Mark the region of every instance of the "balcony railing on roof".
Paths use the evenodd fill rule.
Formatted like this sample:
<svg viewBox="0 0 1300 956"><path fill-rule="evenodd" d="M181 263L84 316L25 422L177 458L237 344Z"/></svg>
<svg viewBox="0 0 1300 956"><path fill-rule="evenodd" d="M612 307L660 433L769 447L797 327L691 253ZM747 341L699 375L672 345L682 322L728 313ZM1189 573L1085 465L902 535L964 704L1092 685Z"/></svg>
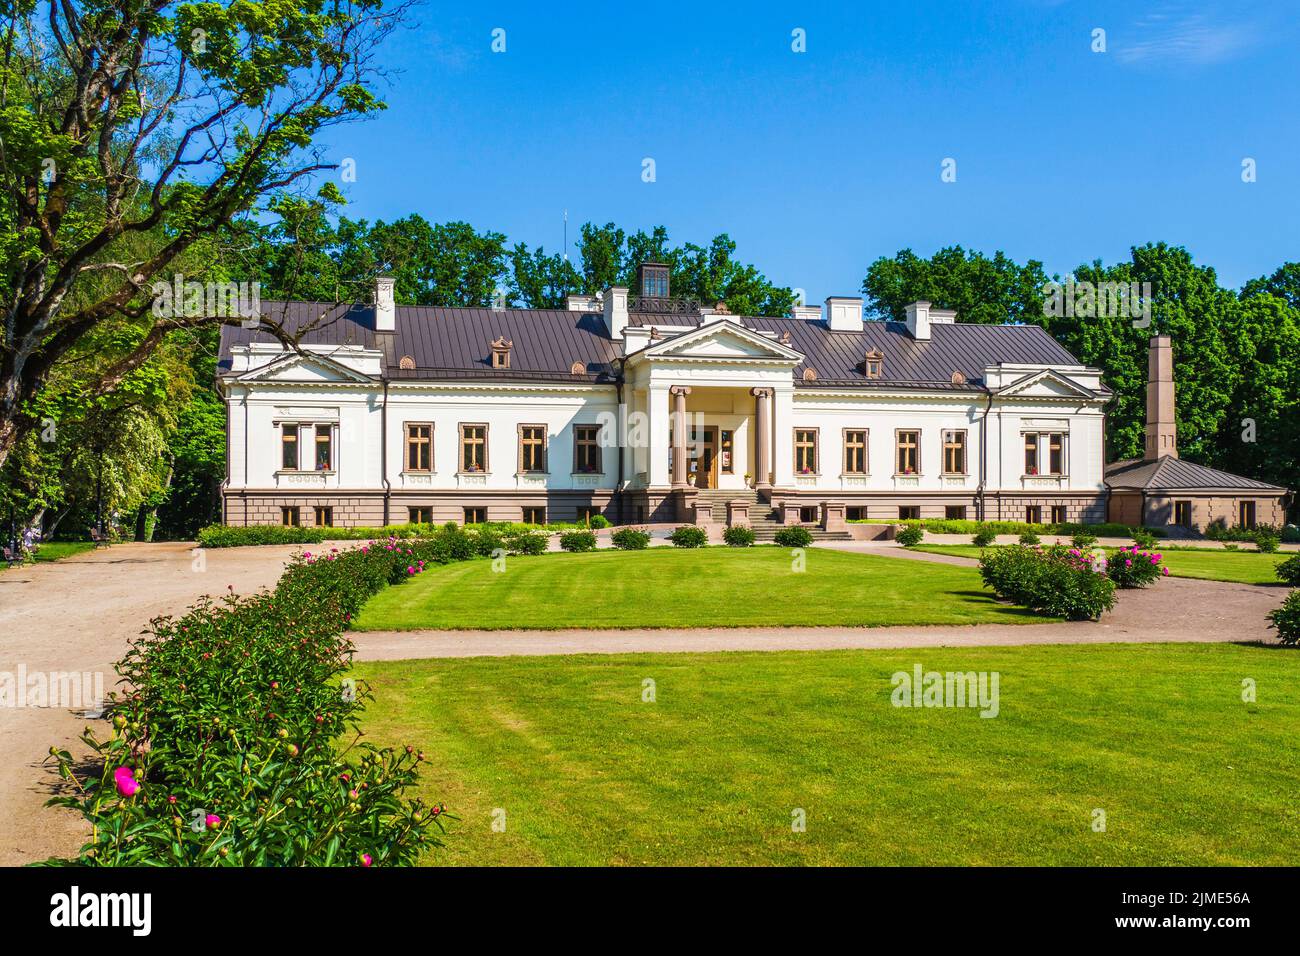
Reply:
<svg viewBox="0 0 1300 956"><path fill-rule="evenodd" d="M646 314L689 315L699 315L702 305L698 299L681 297L661 297L640 296L629 298L628 312Z"/></svg>

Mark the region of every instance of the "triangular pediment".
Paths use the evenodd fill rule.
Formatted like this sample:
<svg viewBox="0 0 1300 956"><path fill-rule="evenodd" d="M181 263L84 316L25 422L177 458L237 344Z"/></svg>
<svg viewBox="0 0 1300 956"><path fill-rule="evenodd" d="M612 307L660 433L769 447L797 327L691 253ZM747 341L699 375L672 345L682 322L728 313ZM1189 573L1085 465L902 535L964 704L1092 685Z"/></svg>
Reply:
<svg viewBox="0 0 1300 956"><path fill-rule="evenodd" d="M1095 392L1052 370L1041 370L1024 376L999 390L998 394L1002 396L1024 398L1065 399L1090 399L1098 397Z"/></svg>
<svg viewBox="0 0 1300 956"><path fill-rule="evenodd" d="M292 352L239 376L239 381L268 383L273 382L308 384L318 384L371 382L369 377L341 363L321 355Z"/></svg>
<svg viewBox="0 0 1300 956"><path fill-rule="evenodd" d="M731 361L738 360L755 360L778 361L795 364L803 360L802 354L772 339L732 322L724 320L713 322L648 347L644 352L651 358Z"/></svg>

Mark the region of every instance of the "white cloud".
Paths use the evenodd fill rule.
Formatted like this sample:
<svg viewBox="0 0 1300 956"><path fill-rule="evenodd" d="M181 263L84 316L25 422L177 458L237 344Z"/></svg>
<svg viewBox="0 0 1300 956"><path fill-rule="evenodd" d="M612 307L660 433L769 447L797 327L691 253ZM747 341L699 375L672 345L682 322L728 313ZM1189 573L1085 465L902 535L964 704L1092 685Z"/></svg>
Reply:
<svg viewBox="0 0 1300 956"><path fill-rule="evenodd" d="M1228 61L1244 54L1264 41L1269 36L1262 23L1227 16L1219 13L1189 12L1175 7L1143 16L1125 35L1132 37L1132 42L1124 42L1123 38L1113 46L1116 57L1122 62L1137 64L1169 62L1203 65Z"/></svg>

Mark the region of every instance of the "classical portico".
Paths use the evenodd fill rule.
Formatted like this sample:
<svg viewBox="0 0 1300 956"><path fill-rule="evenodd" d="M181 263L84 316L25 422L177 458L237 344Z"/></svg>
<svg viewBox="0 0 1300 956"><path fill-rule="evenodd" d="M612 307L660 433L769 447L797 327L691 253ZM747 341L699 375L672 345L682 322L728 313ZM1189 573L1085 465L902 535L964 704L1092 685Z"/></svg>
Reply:
<svg viewBox="0 0 1300 956"><path fill-rule="evenodd" d="M804 357L776 339L719 316L697 328L663 330L673 337L658 339L658 328L627 329L629 339L643 338L640 349L630 349L624 364L625 398L631 414L644 423L644 441L639 441L635 424L629 430L630 465L625 476L627 489L648 491L651 496L709 490L754 490L765 496L774 488L793 486L792 448L793 370Z"/></svg>

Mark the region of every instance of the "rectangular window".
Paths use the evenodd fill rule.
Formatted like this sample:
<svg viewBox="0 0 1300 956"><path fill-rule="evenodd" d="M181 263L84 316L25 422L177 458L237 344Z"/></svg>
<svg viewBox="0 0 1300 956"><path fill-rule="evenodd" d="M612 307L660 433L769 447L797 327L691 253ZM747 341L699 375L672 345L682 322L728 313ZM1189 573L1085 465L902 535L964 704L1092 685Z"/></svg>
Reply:
<svg viewBox="0 0 1300 956"><path fill-rule="evenodd" d="M465 525L481 524L486 522L486 507L478 506L480 507L466 507L463 509Z"/></svg>
<svg viewBox="0 0 1300 956"><path fill-rule="evenodd" d="M1063 475L1065 471L1065 461L1064 454L1065 436L1061 433L1049 433L1048 438L1048 474L1053 475Z"/></svg>
<svg viewBox="0 0 1300 956"><path fill-rule="evenodd" d="M524 524L546 525L546 511L545 507L537 506L526 506L522 508L522 520Z"/></svg>
<svg viewBox="0 0 1300 956"><path fill-rule="evenodd" d="M282 515L282 525L288 527L300 527L300 510L298 506L282 507L280 508Z"/></svg>
<svg viewBox="0 0 1300 956"><path fill-rule="evenodd" d="M1192 510L1191 501L1176 501L1174 510L1175 514L1175 524L1185 528L1190 528L1192 524Z"/></svg>
<svg viewBox="0 0 1300 956"><path fill-rule="evenodd" d="M967 432L963 430L944 430L943 435L943 451L944 473L950 475L966 475L966 440Z"/></svg>
<svg viewBox="0 0 1300 956"><path fill-rule="evenodd" d="M332 446L332 437L333 427L327 424L315 426L315 471L328 471L333 469Z"/></svg>
<svg viewBox="0 0 1300 956"><path fill-rule="evenodd" d="M818 506L801 506L799 510L800 512L800 522L806 524L818 522Z"/></svg>
<svg viewBox="0 0 1300 956"><path fill-rule="evenodd" d="M433 425L425 423L407 423L406 428L406 471L411 472L428 472L432 470L432 437Z"/></svg>
<svg viewBox="0 0 1300 956"><path fill-rule="evenodd" d="M966 506L945 506L945 520L965 520L967 515L967 510Z"/></svg>
<svg viewBox="0 0 1300 956"><path fill-rule="evenodd" d="M544 473L547 469L546 463L547 429L545 425L521 425L519 429L520 453L520 463L519 467L521 473Z"/></svg>
<svg viewBox="0 0 1300 956"><path fill-rule="evenodd" d="M432 524L432 507L408 507L408 522L412 524Z"/></svg>
<svg viewBox="0 0 1300 956"><path fill-rule="evenodd" d="M591 474L601 472L601 462L599 437L600 433L600 425L575 425L574 429L575 441L575 459L574 472L581 474Z"/></svg>
<svg viewBox="0 0 1300 956"><path fill-rule="evenodd" d="M913 475L919 473L919 438L920 432L915 430L905 430L896 432L897 455L896 460L896 473L900 475Z"/></svg>
<svg viewBox="0 0 1300 956"><path fill-rule="evenodd" d="M898 511L899 520L918 520L920 517L920 506L899 506Z"/></svg>
<svg viewBox="0 0 1300 956"><path fill-rule="evenodd" d="M865 506L851 506L846 508L846 520L851 521L857 521L866 520L868 516L868 508Z"/></svg>
<svg viewBox="0 0 1300 956"><path fill-rule="evenodd" d="M1041 506L1036 505L1026 506L1025 517L1025 521L1030 524L1040 524L1042 517L1042 510Z"/></svg>
<svg viewBox="0 0 1300 956"><path fill-rule="evenodd" d="M299 426L295 423L283 423L282 428L282 470L299 470Z"/></svg>
<svg viewBox="0 0 1300 956"><path fill-rule="evenodd" d="M486 442L487 426L480 424L461 424L461 473L482 473L487 471L487 446Z"/></svg>
<svg viewBox="0 0 1300 956"><path fill-rule="evenodd" d="M797 474L817 474L817 443L818 433L816 429L796 429L794 438L795 464L795 470Z"/></svg>
<svg viewBox="0 0 1300 956"><path fill-rule="evenodd" d="M1250 530L1256 528L1256 503L1253 501L1243 501L1239 503L1239 527Z"/></svg>
<svg viewBox="0 0 1300 956"><path fill-rule="evenodd" d="M1038 463L1038 457L1039 437L1037 433L1025 433L1024 438L1024 474L1028 476L1035 476L1039 474Z"/></svg>
<svg viewBox="0 0 1300 956"><path fill-rule="evenodd" d="M1068 519L1066 506L1060 505L1051 506L1051 522L1054 524L1062 524L1067 523Z"/></svg>
<svg viewBox="0 0 1300 956"><path fill-rule="evenodd" d="M333 509L329 506L315 506L314 511L314 519L316 527L333 527Z"/></svg>
<svg viewBox="0 0 1300 956"><path fill-rule="evenodd" d="M867 473L867 430L847 429L844 432L844 460L843 469L845 474L861 475Z"/></svg>
<svg viewBox="0 0 1300 956"><path fill-rule="evenodd" d="M734 433L730 430L721 430L720 435L720 447L719 451L720 459L719 466L722 474L734 474Z"/></svg>

